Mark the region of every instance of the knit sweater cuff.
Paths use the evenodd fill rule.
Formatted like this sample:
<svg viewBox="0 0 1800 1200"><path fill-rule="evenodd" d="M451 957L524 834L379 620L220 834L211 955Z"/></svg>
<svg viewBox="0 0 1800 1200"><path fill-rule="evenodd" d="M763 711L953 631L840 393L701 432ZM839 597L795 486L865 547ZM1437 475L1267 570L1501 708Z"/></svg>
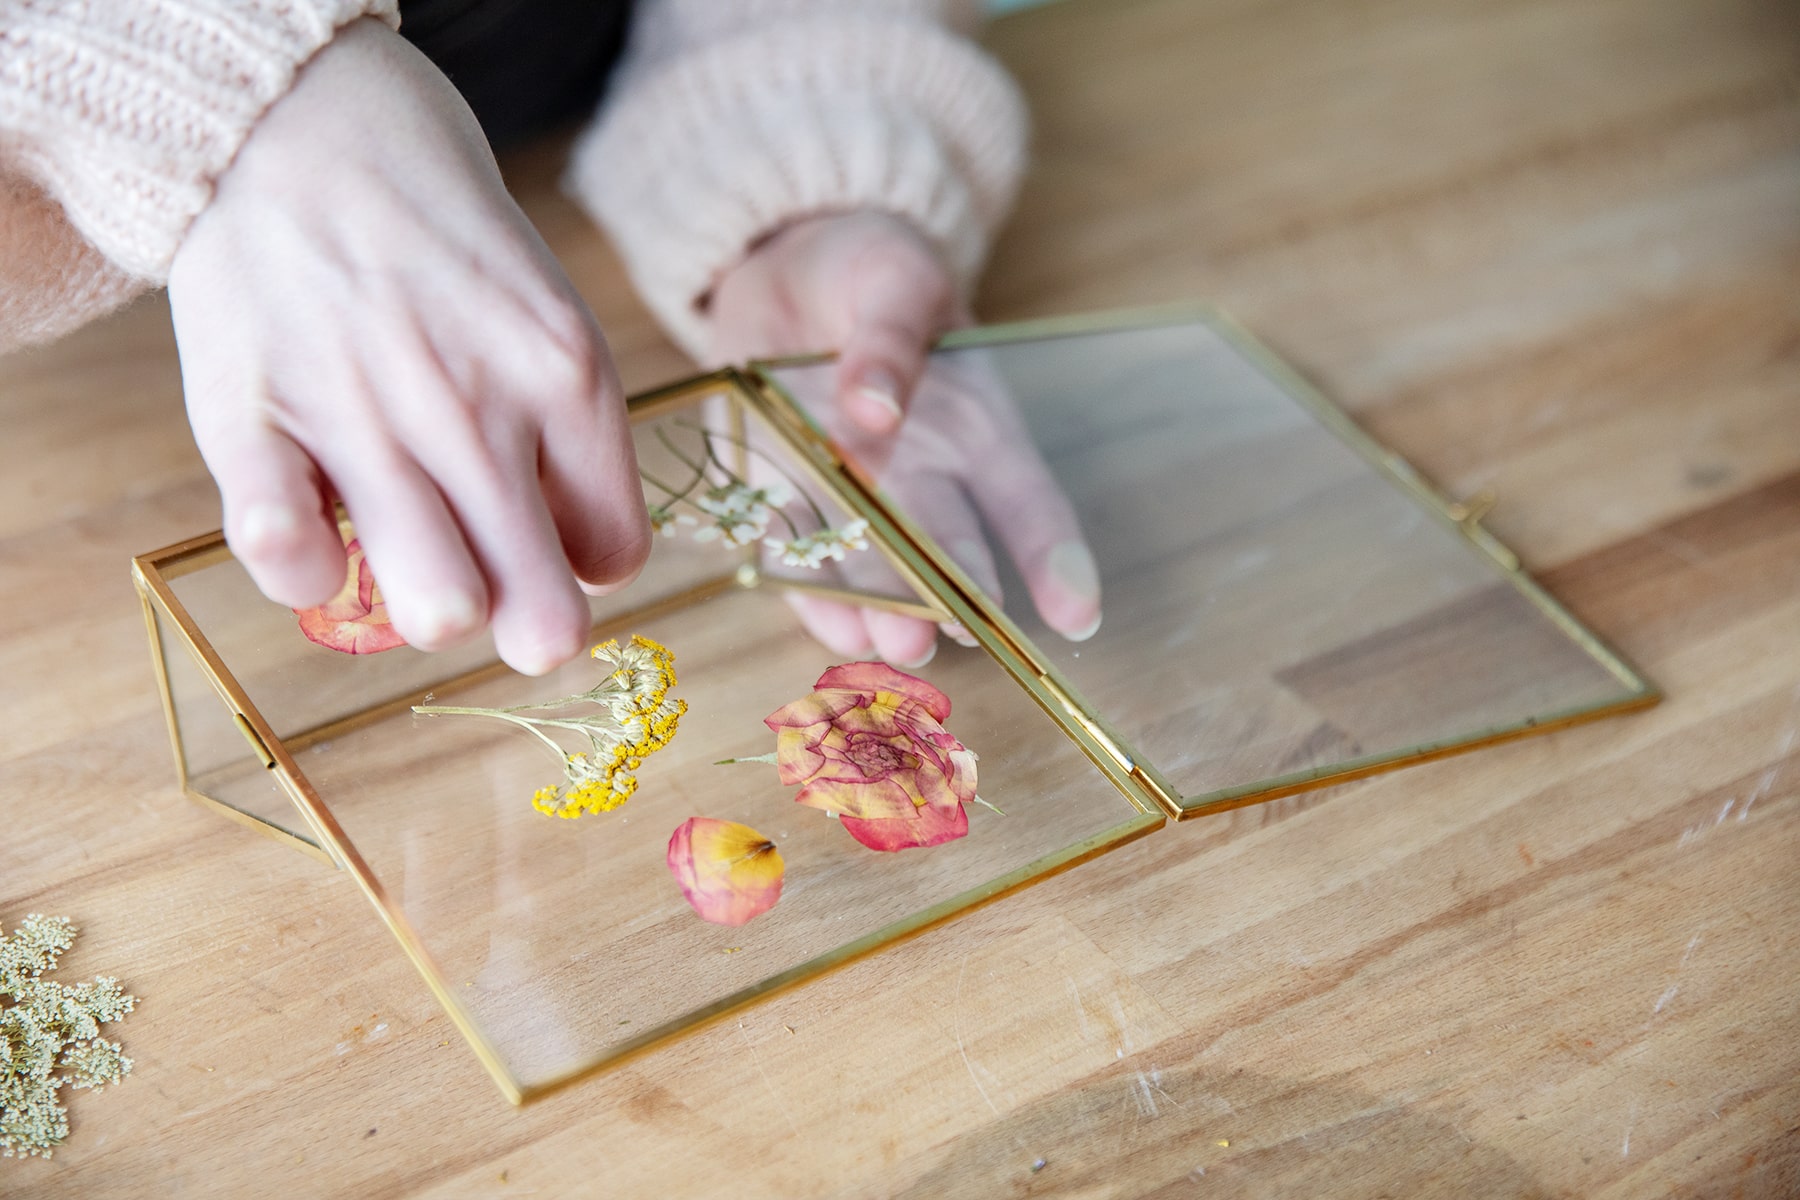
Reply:
<svg viewBox="0 0 1800 1200"><path fill-rule="evenodd" d="M907 218L934 240L965 291L971 288L993 232L1009 209L1024 162L1026 107L1007 75L972 44L924 20L904 17L827 15L783 22L717 42L622 82L576 150L565 185L610 234L648 305L687 352L704 358L708 337L701 301L758 240L803 216L875 208Z"/></svg>
<svg viewBox="0 0 1800 1200"><path fill-rule="evenodd" d="M0 157L58 201L71 224L111 262L130 275L161 283L190 222L210 202L214 180L227 168L261 114L288 90L299 68L344 24L363 15L375 15L397 27L396 0L151 0L98 4L66 0L13 0L0 6L7 19L0 29Z"/></svg>

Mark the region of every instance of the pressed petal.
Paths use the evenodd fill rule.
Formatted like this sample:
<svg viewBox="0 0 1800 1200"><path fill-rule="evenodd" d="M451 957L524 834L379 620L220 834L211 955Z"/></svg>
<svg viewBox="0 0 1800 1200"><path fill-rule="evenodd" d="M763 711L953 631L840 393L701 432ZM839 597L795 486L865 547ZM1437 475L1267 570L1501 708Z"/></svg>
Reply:
<svg viewBox="0 0 1800 1200"><path fill-rule="evenodd" d="M869 820L841 816L840 823L861 844L878 851L895 851L908 848L933 846L962 838L968 833L968 817L962 805L947 808L932 806L917 810L916 818Z"/></svg>
<svg viewBox="0 0 1800 1200"><path fill-rule="evenodd" d="M859 695L840 692L824 693L816 692L783 706L764 719L764 724L777 733L784 727L803 728L834 721L848 710L858 707L864 699Z"/></svg>
<svg viewBox="0 0 1800 1200"><path fill-rule="evenodd" d="M357 581L357 600L364 613L373 612L379 605L385 612L385 606L377 583L358 539L353 539L346 545L347 559L351 565L353 576Z"/></svg>
<svg viewBox="0 0 1800 1200"><path fill-rule="evenodd" d="M404 640L393 628L383 612L378 620L368 617L344 621L330 621L319 618L311 611L297 611L301 631L311 641L327 648L349 654L372 654L392 649L405 644Z"/></svg>
<svg viewBox="0 0 1800 1200"><path fill-rule="evenodd" d="M358 539L347 542L346 580L340 592L324 605L295 611L302 634L315 643L337 651L353 654L377 653L406 644L393 626Z"/></svg>
<svg viewBox="0 0 1800 1200"><path fill-rule="evenodd" d="M949 755L953 770L948 782L950 788L960 803L972 802L977 792L977 756L959 744L956 750Z"/></svg>
<svg viewBox="0 0 1800 1200"><path fill-rule="evenodd" d="M869 695L882 691L894 692L915 701L924 707L940 722L947 719L951 710L950 700L943 692L922 680L879 662L857 662L832 667L821 675L814 686L816 691L842 689Z"/></svg>
<svg viewBox="0 0 1800 1200"><path fill-rule="evenodd" d="M813 782L795 796L796 802L823 810L865 819L913 819L920 810L918 800L900 776L875 781L818 779Z"/></svg>
<svg viewBox="0 0 1800 1200"><path fill-rule="evenodd" d="M703 920L720 925L740 926L774 906L781 894L785 870L782 858L774 843L756 830L736 822L694 816L677 827L668 843L667 864L691 907Z"/></svg>

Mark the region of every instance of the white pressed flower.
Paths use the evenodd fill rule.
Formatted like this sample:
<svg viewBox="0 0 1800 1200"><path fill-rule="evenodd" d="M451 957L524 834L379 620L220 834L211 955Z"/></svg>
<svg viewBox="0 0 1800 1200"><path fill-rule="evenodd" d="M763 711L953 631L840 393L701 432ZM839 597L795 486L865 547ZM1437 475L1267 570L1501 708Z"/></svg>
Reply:
<svg viewBox="0 0 1800 1200"><path fill-rule="evenodd" d="M864 550L868 548L866 536L869 526L868 520L857 517L838 530L837 535L841 544L852 550Z"/></svg>
<svg viewBox="0 0 1800 1200"><path fill-rule="evenodd" d="M765 524L774 510L785 506L792 498L791 490L784 483L776 482L754 488L740 481L733 482L711 488L695 501L696 505L708 513L721 517L738 517Z"/></svg>
<svg viewBox="0 0 1800 1200"><path fill-rule="evenodd" d="M96 1089L119 1081L133 1066L118 1044L99 1036L100 1025L119 1020L133 1009L135 1002L110 976L72 985L49 979L62 953L74 942L75 929L67 918L31 914L9 935L0 932L0 1157L49 1155L67 1137L69 1125L57 1094L62 1087Z"/></svg>
<svg viewBox="0 0 1800 1200"><path fill-rule="evenodd" d="M735 516L748 511L751 506L748 487L739 481L710 488L693 502L707 513L722 517Z"/></svg>
<svg viewBox="0 0 1800 1200"><path fill-rule="evenodd" d="M781 562L786 565L817 569L827 560L842 561L849 550L864 550L868 548L866 536L868 522L858 518L839 528L826 528L790 540L768 539L764 543L767 548L781 555Z"/></svg>
<svg viewBox="0 0 1800 1200"><path fill-rule="evenodd" d="M759 521L753 514L731 515L720 515L713 524L701 526L694 532L695 541L705 542L719 540L730 546L747 546L760 539L767 530L768 516L766 511Z"/></svg>
<svg viewBox="0 0 1800 1200"><path fill-rule="evenodd" d="M817 569L826 560L842 560L847 550L866 549L866 521L856 520L839 529L824 528L802 536L784 509L796 499L804 500L812 516L822 527L827 519L815 501L795 489L792 480L773 479L756 486L739 477L717 451L715 441L736 445L782 472L775 460L736 438L676 421L675 427L690 430L700 438L694 454L685 451L661 428L655 433L672 455L693 473L684 484L672 485L640 470L644 480L667 498L650 509L653 526L660 533L673 536L681 525L690 526L695 542L718 542L731 547L745 547L765 538L772 521L779 519L792 536L790 540L768 539L766 544L788 564ZM689 514L671 515L676 505L685 505L704 515L698 518Z"/></svg>

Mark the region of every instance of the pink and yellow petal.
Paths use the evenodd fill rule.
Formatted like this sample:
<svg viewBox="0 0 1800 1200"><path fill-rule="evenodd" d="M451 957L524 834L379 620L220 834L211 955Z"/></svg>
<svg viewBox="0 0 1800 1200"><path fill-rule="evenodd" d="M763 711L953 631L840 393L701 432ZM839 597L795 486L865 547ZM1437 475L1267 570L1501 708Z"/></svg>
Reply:
<svg viewBox="0 0 1800 1200"><path fill-rule="evenodd" d="M784 728L801 729L834 722L845 712L859 706L861 698L852 694L816 692L783 706L764 719L765 726L778 733Z"/></svg>
<svg viewBox="0 0 1800 1200"><path fill-rule="evenodd" d="M864 820L845 816L839 821L854 839L868 848L880 851L893 851L938 845L964 837L968 832L968 818L965 810L959 805L950 808L931 807L918 810L915 819Z"/></svg>
<svg viewBox="0 0 1800 1200"><path fill-rule="evenodd" d="M796 802L840 815L868 819L910 819L918 812L918 805L913 796L901 782L894 778L873 781L819 779L810 784L795 797Z"/></svg>
<svg viewBox="0 0 1800 1200"><path fill-rule="evenodd" d="M880 662L857 662L832 667L821 675L814 686L816 691L840 689L870 695L880 692L896 693L923 706L940 722L948 718L951 708L949 699L943 692L922 680Z"/></svg>
<svg viewBox="0 0 1800 1200"><path fill-rule="evenodd" d="M812 736L810 730L782 726L777 733L776 762L780 780L786 786L804 785L828 764L826 755L820 750L820 740Z"/></svg>
<svg viewBox="0 0 1800 1200"><path fill-rule="evenodd" d="M346 579L338 594L325 604L314 608L295 611L302 634L315 643L344 653L367 654L390 650L406 643L394 629L358 540L352 539L346 545Z"/></svg>
<svg viewBox="0 0 1800 1200"><path fill-rule="evenodd" d="M773 907L780 897L785 871L784 861L772 841L754 829L736 822L695 816L676 828L668 845L667 864L689 904L702 919L715 924L740 926Z"/></svg>

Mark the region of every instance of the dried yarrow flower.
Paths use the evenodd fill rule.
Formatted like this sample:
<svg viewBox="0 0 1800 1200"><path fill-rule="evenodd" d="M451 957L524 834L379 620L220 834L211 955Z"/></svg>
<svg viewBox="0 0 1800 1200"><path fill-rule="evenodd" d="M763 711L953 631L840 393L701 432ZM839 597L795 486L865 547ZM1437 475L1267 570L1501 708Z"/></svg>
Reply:
<svg viewBox="0 0 1800 1200"><path fill-rule="evenodd" d="M68 918L30 914L10 936L0 931L0 1157L48 1156L67 1139L69 1128L66 1112L58 1102L57 1092L64 1087L97 1089L118 1082L133 1066L118 1044L99 1036L99 1025L119 1020L134 1008L135 998L123 992L115 978L104 977L71 986L44 978L74 941L76 931Z"/></svg>
<svg viewBox="0 0 1800 1200"><path fill-rule="evenodd" d="M591 657L612 667L610 673L589 691L548 701L502 708L443 706L414 706L413 711L422 715L462 715L485 716L507 721L535 735L554 753L564 769L562 781L536 790L532 805L546 814L567 818L616 809L630 799L638 785L636 773L646 757L669 744L687 707L685 702L667 695L677 682L673 654L665 646L638 634L623 645L614 639L593 648ZM585 739L585 748L571 751L549 734L549 730L559 730Z"/></svg>

